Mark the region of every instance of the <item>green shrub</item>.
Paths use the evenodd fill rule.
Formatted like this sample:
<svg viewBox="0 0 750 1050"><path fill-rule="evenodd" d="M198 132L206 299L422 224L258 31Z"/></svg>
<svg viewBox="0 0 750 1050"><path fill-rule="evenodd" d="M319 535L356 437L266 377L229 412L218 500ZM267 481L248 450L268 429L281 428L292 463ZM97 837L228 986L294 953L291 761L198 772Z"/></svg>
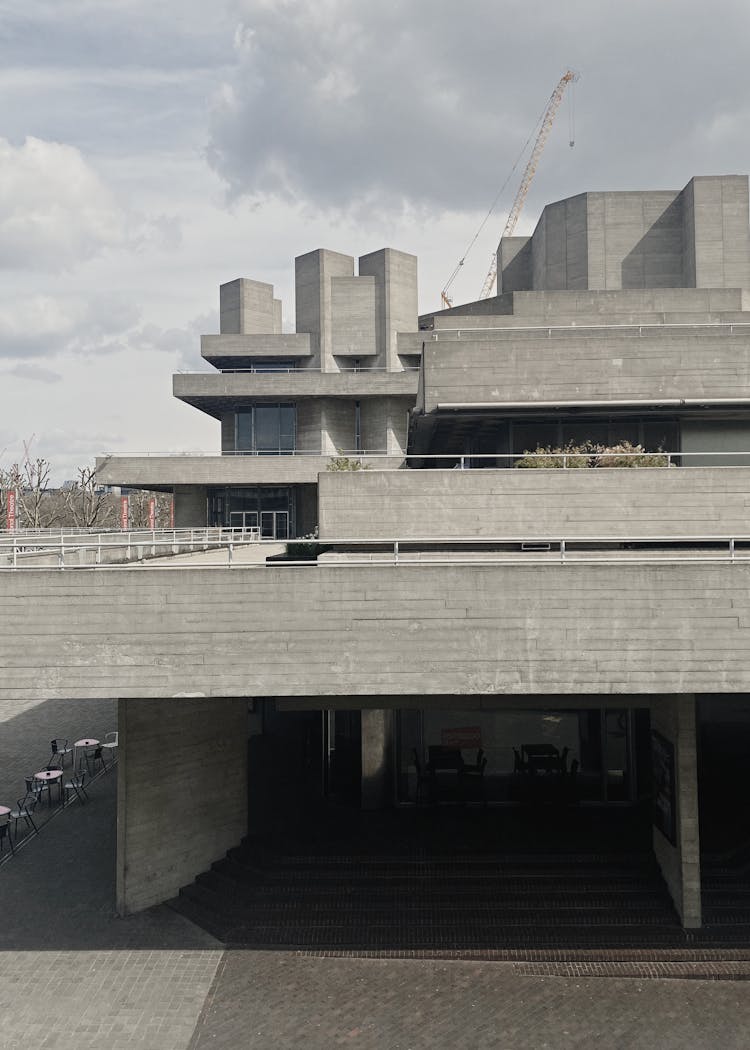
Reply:
<svg viewBox="0 0 750 1050"><path fill-rule="evenodd" d="M524 450L523 457L515 462L514 467L525 469L555 468L640 467L663 467L669 464L668 456L660 452L656 454L648 454L642 446L625 441L615 445L607 446L589 442L585 442L578 445L571 443L563 447L539 446L533 451Z"/></svg>
<svg viewBox="0 0 750 1050"><path fill-rule="evenodd" d="M347 457L340 454L336 457L330 459L325 470L334 472L341 471L353 471L370 470L369 464L363 464L361 460Z"/></svg>

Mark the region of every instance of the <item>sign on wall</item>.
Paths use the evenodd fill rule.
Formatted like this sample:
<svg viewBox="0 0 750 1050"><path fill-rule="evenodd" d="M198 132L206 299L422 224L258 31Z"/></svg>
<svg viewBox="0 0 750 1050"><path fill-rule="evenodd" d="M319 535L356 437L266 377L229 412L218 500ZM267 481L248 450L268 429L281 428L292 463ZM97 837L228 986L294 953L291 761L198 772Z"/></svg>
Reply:
<svg viewBox="0 0 750 1050"><path fill-rule="evenodd" d="M653 822L672 845L676 846L676 793L674 744L655 730L651 731L652 748L653 784L654 788L653 801Z"/></svg>
<svg viewBox="0 0 750 1050"><path fill-rule="evenodd" d="M152 497L148 502L148 527L153 530L156 528L156 499Z"/></svg>
<svg viewBox="0 0 750 1050"><path fill-rule="evenodd" d="M174 529L175 525L174 502L174 497L171 498L170 505L170 518L169 527Z"/></svg>
<svg viewBox="0 0 750 1050"><path fill-rule="evenodd" d="M122 530L127 530L129 523L129 505L127 496L121 496L120 505L120 526Z"/></svg>
<svg viewBox="0 0 750 1050"><path fill-rule="evenodd" d="M460 749L478 749L482 747L481 734L481 728L477 726L463 727L441 729L441 745L444 747Z"/></svg>

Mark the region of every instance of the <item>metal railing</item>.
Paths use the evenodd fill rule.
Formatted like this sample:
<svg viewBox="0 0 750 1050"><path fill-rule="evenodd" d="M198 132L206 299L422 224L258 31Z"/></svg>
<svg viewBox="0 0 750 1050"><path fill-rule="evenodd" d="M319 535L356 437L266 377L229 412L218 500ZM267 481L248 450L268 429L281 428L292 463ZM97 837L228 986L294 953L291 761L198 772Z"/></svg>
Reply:
<svg viewBox="0 0 750 1050"><path fill-rule="evenodd" d="M443 462L451 464L448 469L471 469L474 462L502 461L505 466L522 460L549 459L559 460L562 468L571 468L571 461L579 461L572 466L578 468L581 460L598 460L634 458L654 461L665 460L663 466L668 467L678 465L679 461L699 458L716 460L746 458L750 467L750 451L677 451L631 452L608 451L599 453L566 451L559 452L465 453L450 452L423 454L411 454L370 449L338 449L334 451L306 450L261 452L249 450L162 452L107 453L100 457L110 460L137 458L220 458L230 456L263 457L292 456L334 459L341 457L357 459L379 459L398 460L407 464L411 461L420 462Z"/></svg>
<svg viewBox="0 0 750 1050"><path fill-rule="evenodd" d="M0 531L0 568L40 567L31 563L36 559L54 557L58 568L72 568L71 558L80 558L82 554L93 553L94 561L77 567L89 567L107 564L108 554L123 552L125 561L168 554L188 553L226 547L232 548L261 542L258 528L228 528L218 527L191 528L116 530L71 528L67 529ZM2 557L8 558L8 564L2 565Z"/></svg>
<svg viewBox="0 0 750 1050"><path fill-rule="evenodd" d="M750 322L718 322L694 322L601 324L589 324L506 326L473 327L469 326L451 328L423 329L419 334L423 336L425 342L439 341L441 334L461 340L462 334L467 338L478 333L502 333L512 336L520 332L546 332L549 338L553 333L564 332L574 335L581 332L612 331L637 331L640 338L645 332L669 330L706 329L725 331L730 336L735 329L750 329Z"/></svg>
<svg viewBox="0 0 750 1050"><path fill-rule="evenodd" d="M157 558L162 548L168 555L212 550L223 555L219 561L201 563L200 568L235 568L235 552L243 547L288 544L302 546L310 556L273 561L275 567L335 568L354 565L378 567L405 564L416 567L432 565L642 564L750 563L750 535L626 535L562 536L558 534L485 537L361 537L312 540L305 538L295 540L261 539L257 530L216 528L208 529L158 530L119 535L96 533L87 543L79 536L39 538L35 546L33 538L0 533L0 571L98 570L146 569L145 553ZM119 563L106 562L105 551L125 551L125 558ZM194 563L182 561L158 566L175 570L196 567ZM268 564L263 559L240 566L249 569L263 569ZM93 561L81 563L81 552L96 552ZM40 557L52 558L46 565L37 564Z"/></svg>
<svg viewBox="0 0 750 1050"><path fill-rule="evenodd" d="M257 365L242 367L224 367L212 370L201 370L179 369L176 374L189 376L243 373L262 375L316 375L333 376L348 374L373 373L396 375L421 371L419 365L407 365L397 369L392 369L385 366L351 366L341 367L336 371L323 370L319 367L297 366L289 366L274 368ZM211 357L221 357L222 353L218 352Z"/></svg>

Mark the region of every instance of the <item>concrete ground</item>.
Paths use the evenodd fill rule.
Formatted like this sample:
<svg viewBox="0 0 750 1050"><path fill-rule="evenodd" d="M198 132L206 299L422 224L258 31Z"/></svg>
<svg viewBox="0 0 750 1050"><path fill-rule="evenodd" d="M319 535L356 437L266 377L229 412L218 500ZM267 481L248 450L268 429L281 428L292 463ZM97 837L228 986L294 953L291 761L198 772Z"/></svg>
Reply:
<svg viewBox="0 0 750 1050"><path fill-rule="evenodd" d="M671 978L611 976L628 972L628 967L428 958L321 957L299 952L230 951L165 906L122 920L114 915L114 873L116 776L112 771L97 778L90 788L91 803L60 810L0 870L0 1050L65 1047L140 1050L203 1050L221 1048L329 1050L339 1045L378 1050L577 1047L619 1050L681 1047L732 1050L747 1047L750 1009L746 980L690 980L691 965L661 969ZM51 727L58 733L101 733L115 724L111 704L91 701L78 706L59 702L0 710L0 801L14 794L17 774L46 758Z"/></svg>

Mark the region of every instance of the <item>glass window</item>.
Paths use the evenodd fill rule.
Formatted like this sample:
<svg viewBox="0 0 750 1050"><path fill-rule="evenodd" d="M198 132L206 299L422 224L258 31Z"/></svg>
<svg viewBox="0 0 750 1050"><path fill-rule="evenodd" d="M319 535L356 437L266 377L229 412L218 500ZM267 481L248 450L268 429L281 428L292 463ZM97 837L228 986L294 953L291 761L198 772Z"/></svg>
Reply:
<svg viewBox="0 0 750 1050"><path fill-rule="evenodd" d="M295 451L296 439L296 406L292 404L259 404L236 413L236 450L254 452L262 454L283 453L291 453Z"/></svg>
<svg viewBox="0 0 750 1050"><path fill-rule="evenodd" d="M643 444L647 451L666 451L670 452L679 451L679 428L676 421L643 421Z"/></svg>
<svg viewBox="0 0 750 1050"><path fill-rule="evenodd" d="M236 450L249 451L253 450L253 418L252 411L242 411L236 413Z"/></svg>

